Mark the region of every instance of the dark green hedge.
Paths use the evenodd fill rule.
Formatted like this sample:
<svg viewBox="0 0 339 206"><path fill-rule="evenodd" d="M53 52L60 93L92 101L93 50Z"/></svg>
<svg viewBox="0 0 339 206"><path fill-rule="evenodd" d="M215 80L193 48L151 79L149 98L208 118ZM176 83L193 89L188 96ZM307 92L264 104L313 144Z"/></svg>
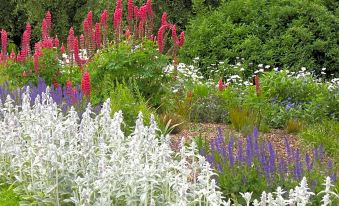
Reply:
<svg viewBox="0 0 339 206"><path fill-rule="evenodd" d="M316 70L319 74L323 66L327 68L328 73L339 73L339 58L338 35L339 37L338 5L335 1L285 0L276 1L258 0L230 0L222 4L219 9L212 12L201 12L191 21L187 33L185 46L181 51L181 58L187 61L195 57L200 57L202 67L206 69L208 65L221 61L227 61L234 64L236 57L242 57L248 62L267 64L274 66L288 68L293 70L297 70L304 66L310 70Z"/></svg>

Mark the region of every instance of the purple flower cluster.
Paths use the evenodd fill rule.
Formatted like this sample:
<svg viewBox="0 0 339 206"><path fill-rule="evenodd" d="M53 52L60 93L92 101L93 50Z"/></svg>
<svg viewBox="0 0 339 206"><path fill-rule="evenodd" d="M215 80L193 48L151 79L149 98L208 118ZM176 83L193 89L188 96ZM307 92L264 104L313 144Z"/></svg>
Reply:
<svg viewBox="0 0 339 206"><path fill-rule="evenodd" d="M255 171L257 175L264 178L268 186L271 185L272 181L286 179L300 181L303 176L311 176L309 174L323 172L322 175L329 175L335 182L336 176L333 167L333 162L329 159L327 170L320 171L320 167L315 168L315 165L321 165L325 162L323 146L315 148L312 155L308 154L303 155L299 149L292 149L287 139L285 139L285 149L287 156L287 158L280 157L270 141L259 141L258 136L258 130L254 129L253 134L244 139L239 138L236 145L232 136L227 143L223 136L221 129L219 127L217 137L209 143L211 151L203 153L212 166L216 168L219 173L234 173L240 169L241 169L243 177L241 177L247 179L245 171Z"/></svg>
<svg viewBox="0 0 339 206"><path fill-rule="evenodd" d="M66 113L73 105L80 113L84 105L84 96L79 86L71 88L66 87L60 87L60 86L56 88L52 85L50 88L50 94L54 102L62 109L63 113ZM37 96L43 94L41 93L46 92L47 86L43 79L39 79L38 84L34 85L30 83L22 88L18 88L12 91L10 89L7 83L0 85L0 98L1 102L5 102L8 95L13 99L16 105L20 105L22 100L22 95L26 90L29 85L31 104L32 106ZM100 109L100 104L93 111L97 113Z"/></svg>

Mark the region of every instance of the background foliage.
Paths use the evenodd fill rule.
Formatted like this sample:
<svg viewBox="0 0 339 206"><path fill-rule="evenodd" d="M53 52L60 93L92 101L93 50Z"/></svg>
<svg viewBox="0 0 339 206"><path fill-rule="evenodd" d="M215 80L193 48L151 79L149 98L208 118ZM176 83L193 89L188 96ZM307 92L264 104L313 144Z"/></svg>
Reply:
<svg viewBox="0 0 339 206"><path fill-rule="evenodd" d="M238 56L245 59L247 63L252 62L256 64L261 63L279 67L290 68L296 70L304 66L311 70L315 69L319 74L323 66L327 68L329 73L333 73L338 72L339 62L339 50L337 45L338 29L338 4L334 1L318 1L298 0L294 1L286 0L281 1L247 0L243 1L231 0L222 3L219 9L210 12L203 10L205 12L198 12L196 17L191 20L187 32L187 40L181 52L181 57L187 60L197 57L200 57L203 68L221 61L226 61L233 64ZM198 10L202 7L198 5Z"/></svg>

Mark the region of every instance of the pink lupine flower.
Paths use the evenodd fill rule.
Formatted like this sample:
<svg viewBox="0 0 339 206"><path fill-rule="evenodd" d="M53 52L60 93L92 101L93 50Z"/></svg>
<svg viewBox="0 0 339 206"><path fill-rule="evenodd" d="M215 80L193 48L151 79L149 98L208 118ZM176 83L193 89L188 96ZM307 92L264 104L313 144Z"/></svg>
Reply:
<svg viewBox="0 0 339 206"><path fill-rule="evenodd" d="M67 46L68 52L72 52L73 50L74 33L74 31L73 26L72 28L71 26L67 40Z"/></svg>
<svg viewBox="0 0 339 206"><path fill-rule="evenodd" d="M2 59L4 59L5 60L7 56L7 32L4 30L2 30L1 33L1 44L2 48L1 52L2 54Z"/></svg>
<svg viewBox="0 0 339 206"><path fill-rule="evenodd" d="M161 24L163 25L167 25L168 24L167 19L167 14L168 13L164 12L161 19Z"/></svg>
<svg viewBox="0 0 339 206"><path fill-rule="evenodd" d="M113 26L116 33L117 36L120 32L121 23L122 19L122 10L119 8L117 8L114 13L114 24Z"/></svg>
<svg viewBox="0 0 339 206"><path fill-rule="evenodd" d="M96 23L95 38L95 40L97 48L100 48L101 46L101 34L100 23Z"/></svg>
<svg viewBox="0 0 339 206"><path fill-rule="evenodd" d="M44 40L42 43L43 48L53 48L54 43L53 45L54 42L52 38L47 38L49 39Z"/></svg>
<svg viewBox="0 0 339 206"><path fill-rule="evenodd" d="M140 20L139 25L138 23L137 33L139 37L139 38L143 38L144 34L144 21Z"/></svg>
<svg viewBox="0 0 339 206"><path fill-rule="evenodd" d="M12 51L9 58L11 59L9 60L15 61L16 59L16 54L13 49Z"/></svg>
<svg viewBox="0 0 339 206"><path fill-rule="evenodd" d="M125 32L125 37L127 41L129 41L131 34L129 28L127 28Z"/></svg>
<svg viewBox="0 0 339 206"><path fill-rule="evenodd" d="M106 27L107 26L108 12L107 10L104 10L101 15L101 18L100 22L103 27Z"/></svg>
<svg viewBox="0 0 339 206"><path fill-rule="evenodd" d="M66 90L65 88L67 96L71 96L72 94L72 86L73 88L71 80L67 80L66 83Z"/></svg>
<svg viewBox="0 0 339 206"><path fill-rule="evenodd" d="M178 42L177 40L176 27L175 25L171 25L172 37L173 42L176 47Z"/></svg>
<svg viewBox="0 0 339 206"><path fill-rule="evenodd" d="M85 34L88 34L90 30L90 26L87 18L86 18L83 23L83 29Z"/></svg>
<svg viewBox="0 0 339 206"><path fill-rule="evenodd" d="M56 79L54 79L53 78L52 83L54 87L54 88L58 88L60 85Z"/></svg>
<svg viewBox="0 0 339 206"><path fill-rule="evenodd" d="M43 19L42 24L42 29L41 27L42 35L42 39L45 40L48 38L48 24L46 19Z"/></svg>
<svg viewBox="0 0 339 206"><path fill-rule="evenodd" d="M185 41L185 33L183 32L181 32L179 37L178 44L179 47L182 47Z"/></svg>
<svg viewBox="0 0 339 206"><path fill-rule="evenodd" d="M154 17L154 13L153 13L151 0L147 0L146 4L147 10L147 12L152 20Z"/></svg>
<svg viewBox="0 0 339 206"><path fill-rule="evenodd" d="M92 30L93 26L93 12L91 11L89 11L87 15L87 21L89 28L87 29Z"/></svg>
<svg viewBox="0 0 339 206"><path fill-rule="evenodd" d="M165 44L164 39L164 35L165 31L168 26L166 25L162 25L159 29L158 31L157 40L159 51L161 53L163 52Z"/></svg>
<svg viewBox="0 0 339 206"><path fill-rule="evenodd" d="M128 6L127 13L128 11L127 18L128 21L130 25L133 19L133 9L134 5L133 4L133 0L128 0Z"/></svg>
<svg viewBox="0 0 339 206"><path fill-rule="evenodd" d="M58 48L60 46L60 42L57 36L54 38L54 47Z"/></svg>
<svg viewBox="0 0 339 206"><path fill-rule="evenodd" d="M28 30L25 30L22 37L22 50L24 51L25 57L28 55L30 46L30 36Z"/></svg>
<svg viewBox="0 0 339 206"><path fill-rule="evenodd" d="M121 9L122 11L122 1L121 0L117 0L116 3L116 9Z"/></svg>
<svg viewBox="0 0 339 206"><path fill-rule="evenodd" d="M148 6L144 5L140 7L139 13L140 17L140 21L144 21L145 22L147 18L147 7Z"/></svg>
<svg viewBox="0 0 339 206"><path fill-rule="evenodd" d="M24 62L25 59L24 58L22 50L18 53L17 57L17 61L20 62Z"/></svg>
<svg viewBox="0 0 339 206"><path fill-rule="evenodd" d="M218 87L219 91L223 91L224 89L224 85L222 80L221 78L218 82Z"/></svg>
<svg viewBox="0 0 339 206"><path fill-rule="evenodd" d="M90 97L91 89L90 80L90 76L88 71L86 71L83 76L81 82L81 87L82 91L84 94L84 95L88 97L89 95Z"/></svg>
<svg viewBox="0 0 339 206"><path fill-rule="evenodd" d="M60 49L60 51L63 55L65 52L65 48L63 44L62 45Z"/></svg>
<svg viewBox="0 0 339 206"><path fill-rule="evenodd" d="M74 58L76 62L79 66L81 66L85 63L84 60L80 59L79 52L78 38L74 38L73 44Z"/></svg>
<svg viewBox="0 0 339 206"><path fill-rule="evenodd" d="M30 53L30 48L29 44L30 46L31 33L32 31L31 30L31 26L28 22L26 25L27 37L28 40L26 41L28 42L27 47L28 53Z"/></svg>
<svg viewBox="0 0 339 206"><path fill-rule="evenodd" d="M31 34L31 27L30 23L27 23L26 26L26 31L27 31L30 36Z"/></svg>
<svg viewBox="0 0 339 206"><path fill-rule="evenodd" d="M50 30L52 25L52 16L50 12L51 11L47 11L46 16L45 14L46 25L48 30Z"/></svg>
<svg viewBox="0 0 339 206"><path fill-rule="evenodd" d="M34 48L34 52L35 50L34 54L40 57L41 55L42 57L42 47L41 42L37 42L36 44L35 42Z"/></svg>
<svg viewBox="0 0 339 206"><path fill-rule="evenodd" d="M138 21L140 16L139 14L139 10L138 6L134 6L134 17L136 21Z"/></svg>
<svg viewBox="0 0 339 206"><path fill-rule="evenodd" d="M80 37L80 48L83 49L85 48L85 38L83 34L81 34Z"/></svg>

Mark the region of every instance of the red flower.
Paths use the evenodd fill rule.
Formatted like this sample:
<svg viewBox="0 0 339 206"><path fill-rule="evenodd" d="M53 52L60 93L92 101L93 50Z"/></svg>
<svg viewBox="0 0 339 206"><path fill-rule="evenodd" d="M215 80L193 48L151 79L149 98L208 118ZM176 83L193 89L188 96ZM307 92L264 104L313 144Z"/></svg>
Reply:
<svg viewBox="0 0 339 206"><path fill-rule="evenodd" d="M30 37L31 34L31 26L28 22L26 25L26 30L28 33Z"/></svg>
<svg viewBox="0 0 339 206"><path fill-rule="evenodd" d="M168 24L167 19L167 14L168 13L164 12L161 19L161 24L163 25L167 25Z"/></svg>
<svg viewBox="0 0 339 206"><path fill-rule="evenodd" d="M101 47L101 34L100 23L96 23L95 37L95 41L98 49L99 48Z"/></svg>
<svg viewBox="0 0 339 206"><path fill-rule="evenodd" d="M42 24L42 29L41 27L42 35L42 39L44 40L48 38L48 24L46 19L43 19Z"/></svg>
<svg viewBox="0 0 339 206"><path fill-rule="evenodd" d="M54 45L57 49L59 46L60 42L58 38L59 37L55 37L54 41Z"/></svg>
<svg viewBox="0 0 339 206"><path fill-rule="evenodd" d="M127 19L128 21L130 25L133 19L133 0L128 0L128 6L127 13L128 11L127 17Z"/></svg>
<svg viewBox="0 0 339 206"><path fill-rule="evenodd" d="M102 26L106 28L107 24L108 15L108 11L106 10L104 10L101 15L101 21L100 22Z"/></svg>
<svg viewBox="0 0 339 206"><path fill-rule="evenodd" d="M22 50L26 51L25 52L25 55L28 55L29 50L30 46L30 36L28 31L26 29L23 34L22 41Z"/></svg>
<svg viewBox="0 0 339 206"><path fill-rule="evenodd" d="M121 9L122 11L122 1L121 0L117 0L116 3L116 9Z"/></svg>
<svg viewBox="0 0 339 206"><path fill-rule="evenodd" d="M16 53L12 50L11 54L10 55L10 60L11 60L15 61L16 57Z"/></svg>
<svg viewBox="0 0 339 206"><path fill-rule="evenodd" d="M137 22L138 20L140 15L139 14L139 10L138 6L134 6L134 17Z"/></svg>
<svg viewBox="0 0 339 206"><path fill-rule="evenodd" d="M90 28L89 23L87 18L84 20L83 27L85 34L88 34L90 30L89 26Z"/></svg>
<svg viewBox="0 0 339 206"><path fill-rule="evenodd" d="M7 32L4 30L2 30L1 33L1 44L2 48L1 52L3 57L1 58L5 59L7 55Z"/></svg>
<svg viewBox="0 0 339 206"><path fill-rule="evenodd" d="M258 97L260 94L260 80L258 75L256 75L255 77L255 81L256 93Z"/></svg>
<svg viewBox="0 0 339 206"><path fill-rule="evenodd" d="M79 66L82 66L85 62L85 61L81 59L79 55L79 51L78 38L74 38L73 44L74 58L76 62Z"/></svg>
<svg viewBox="0 0 339 206"><path fill-rule="evenodd" d="M178 44L179 47L182 47L185 41L185 33L183 32L182 31L179 37Z"/></svg>
<svg viewBox="0 0 339 206"><path fill-rule="evenodd" d="M125 32L125 37L127 41L130 39L131 34L129 28L127 28Z"/></svg>
<svg viewBox="0 0 339 206"><path fill-rule="evenodd" d="M224 89L224 85L222 80L221 78L218 82L218 87L219 91L223 91Z"/></svg>
<svg viewBox="0 0 339 206"><path fill-rule="evenodd" d="M55 80L54 78L53 83L54 88L58 88L60 86L57 80Z"/></svg>
<svg viewBox="0 0 339 206"><path fill-rule="evenodd" d="M157 41L160 54L161 53L163 52L165 44L164 39L164 34L167 27L167 25L163 25L159 28L158 32Z"/></svg>
<svg viewBox="0 0 339 206"><path fill-rule="evenodd" d="M151 0L147 0L146 4L147 10L148 13L151 19L155 18L154 17L154 13L153 13Z"/></svg>
<svg viewBox="0 0 339 206"><path fill-rule="evenodd" d="M90 76L87 70L83 75L81 82L81 87L82 91L85 96L90 96L91 89L90 82Z"/></svg>
<svg viewBox="0 0 339 206"><path fill-rule="evenodd" d="M65 53L65 48L63 44L62 45L60 49L60 50L62 54Z"/></svg>
<svg viewBox="0 0 339 206"><path fill-rule="evenodd" d="M144 5L140 7L139 13L140 17L140 21L146 22L147 16L147 7L148 6Z"/></svg>
<svg viewBox="0 0 339 206"><path fill-rule="evenodd" d="M81 34L80 37L80 48L84 49L85 47L85 38L83 34Z"/></svg>
<svg viewBox="0 0 339 206"><path fill-rule="evenodd" d="M113 27L114 25L114 30L118 33L120 32L120 28L122 19L122 10L119 8L117 8L114 12L114 22Z"/></svg>
<svg viewBox="0 0 339 206"><path fill-rule="evenodd" d="M50 12L51 11L47 11L46 16L45 14L45 18L48 30L49 29L51 29L52 21L52 16Z"/></svg>
<svg viewBox="0 0 339 206"><path fill-rule="evenodd" d="M37 44L36 42L34 47L35 51L34 54L39 56L39 58L42 54L42 47L41 42L37 42Z"/></svg>
<svg viewBox="0 0 339 206"><path fill-rule="evenodd" d="M89 11L87 15L88 30L90 30L88 31L92 30L93 26L93 12L91 11Z"/></svg>
<svg viewBox="0 0 339 206"><path fill-rule="evenodd" d="M74 35L74 31L73 27L71 27L69 33L67 40L67 47L69 53L70 51L70 54L73 50Z"/></svg>
<svg viewBox="0 0 339 206"><path fill-rule="evenodd" d="M69 80L67 80L66 85L66 90L65 88L67 96L71 96L72 94L72 82Z"/></svg>

